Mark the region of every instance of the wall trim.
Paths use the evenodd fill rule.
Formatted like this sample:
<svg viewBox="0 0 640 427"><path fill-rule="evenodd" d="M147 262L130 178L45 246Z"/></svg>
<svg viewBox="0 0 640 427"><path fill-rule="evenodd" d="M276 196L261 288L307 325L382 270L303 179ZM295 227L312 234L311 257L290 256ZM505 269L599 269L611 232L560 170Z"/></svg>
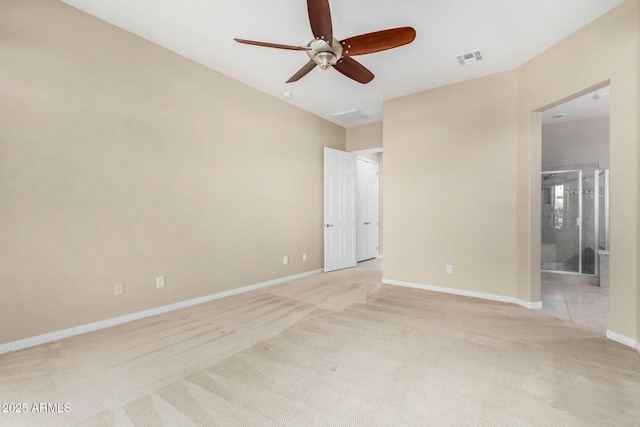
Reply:
<svg viewBox="0 0 640 427"><path fill-rule="evenodd" d="M388 279L383 278L382 282L386 284L398 286L407 287L437 292L477 298L489 300L516 304L529 309L542 309L542 302L530 302L521 300L511 297L463 290L427 285Z"/></svg>
<svg viewBox="0 0 640 427"><path fill-rule="evenodd" d="M607 329L606 332L606 337L609 339L619 343L637 350L640 353L640 344L636 340L617 333Z"/></svg>
<svg viewBox="0 0 640 427"><path fill-rule="evenodd" d="M514 303L529 309L541 310L543 308L543 304L542 301L535 302L531 302L518 299L514 298Z"/></svg>
<svg viewBox="0 0 640 427"><path fill-rule="evenodd" d="M229 296L235 295L262 288L321 273L320 269L246 286L192 299L158 307L121 316L78 326L16 341L3 344L0 344L0 355L11 352L55 341L74 336L149 317L204 303Z"/></svg>

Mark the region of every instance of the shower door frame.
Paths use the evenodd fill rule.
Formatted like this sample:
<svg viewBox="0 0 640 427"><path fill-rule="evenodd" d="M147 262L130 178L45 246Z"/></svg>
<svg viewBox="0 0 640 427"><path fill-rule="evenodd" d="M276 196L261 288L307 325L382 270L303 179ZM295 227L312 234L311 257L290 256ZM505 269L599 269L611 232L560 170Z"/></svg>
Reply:
<svg viewBox="0 0 640 427"><path fill-rule="evenodd" d="M589 168L585 169L573 169L545 170L541 172L541 176L549 174L561 174L578 172L578 196L579 194L578 220L577 224L579 232L578 239L578 272L557 270L541 269L542 272L565 274L576 274L592 276L599 276L599 265L596 254L599 250L600 236L600 191L599 180L601 172L605 172L604 198L605 208L604 212L605 218L604 242L605 246L604 250L609 250L609 169L599 168ZM585 171L587 173L591 172L594 176L594 247L594 273L583 273L583 256L582 252L583 236L583 179Z"/></svg>

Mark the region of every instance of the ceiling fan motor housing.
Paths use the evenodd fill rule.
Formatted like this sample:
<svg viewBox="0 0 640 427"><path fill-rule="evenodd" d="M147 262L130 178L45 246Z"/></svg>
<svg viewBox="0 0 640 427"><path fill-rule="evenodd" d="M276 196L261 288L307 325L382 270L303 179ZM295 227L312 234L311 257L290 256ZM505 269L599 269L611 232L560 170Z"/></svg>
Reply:
<svg viewBox="0 0 640 427"><path fill-rule="evenodd" d="M312 49L306 51L311 60L318 64L321 69L325 70L336 64L339 59L342 58L343 46L336 38L333 38L331 45L322 39L315 39L307 45Z"/></svg>

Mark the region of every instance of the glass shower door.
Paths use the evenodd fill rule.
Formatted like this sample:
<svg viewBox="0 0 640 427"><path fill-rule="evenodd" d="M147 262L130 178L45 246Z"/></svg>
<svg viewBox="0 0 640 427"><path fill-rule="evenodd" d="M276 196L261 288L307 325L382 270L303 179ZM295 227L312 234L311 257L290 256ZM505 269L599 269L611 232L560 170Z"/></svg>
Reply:
<svg viewBox="0 0 640 427"><path fill-rule="evenodd" d="M599 213L598 216L599 223L598 232L598 250L608 250L608 196L607 192L608 184L608 170L600 170L598 173L598 183L599 187L598 196L599 201L598 206Z"/></svg>
<svg viewBox="0 0 640 427"><path fill-rule="evenodd" d="M595 215L596 201L595 196L597 171L584 171L582 174L582 209L581 256L581 273L588 274L595 274L596 250L596 220Z"/></svg>
<svg viewBox="0 0 640 427"><path fill-rule="evenodd" d="M579 223L580 207L580 172L553 173L542 174L542 201L541 224L542 243L541 254L541 269L546 270L569 272L580 272L580 228Z"/></svg>

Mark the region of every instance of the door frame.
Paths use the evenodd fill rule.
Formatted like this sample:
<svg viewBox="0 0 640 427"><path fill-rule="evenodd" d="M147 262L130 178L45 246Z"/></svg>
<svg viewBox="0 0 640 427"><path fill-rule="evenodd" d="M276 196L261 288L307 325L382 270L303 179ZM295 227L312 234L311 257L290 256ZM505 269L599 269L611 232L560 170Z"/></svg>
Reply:
<svg viewBox="0 0 640 427"><path fill-rule="evenodd" d="M367 149L357 150L352 151L340 150L338 151L344 151L353 155L354 159L354 164L359 154L383 153L383 148L381 147ZM326 206L323 206L323 221L325 221L323 224L323 256L324 262L323 271L325 271L326 265L326 256L327 252L326 243L326 219L325 214L326 210ZM381 210L382 204L382 195L379 190L378 205L378 216L380 217ZM380 245L381 237L381 232L380 221L378 221L378 246ZM354 256L357 249L355 246L355 237L354 240ZM326 202L326 186L324 197ZM323 177L323 182L324 180L326 185L326 179L327 178ZM378 257L380 258L383 256L378 253ZM380 176L378 176L378 180L380 181ZM354 210L356 204L354 202Z"/></svg>
<svg viewBox="0 0 640 427"><path fill-rule="evenodd" d="M380 198L380 178L379 174L380 170L380 162L371 160L364 157L356 156L356 261L359 262L371 259L378 258L379 254L380 229L379 224ZM358 244L361 240L361 234L363 231L359 224L360 218L360 210L363 208L360 205L360 188L358 180L359 175L360 161L376 165L376 171L375 186L377 206L376 207L375 223L374 225L376 230L375 235L376 243L375 256L369 257L360 257L362 253Z"/></svg>
<svg viewBox="0 0 640 427"><path fill-rule="evenodd" d="M577 245L578 267L578 271L568 271L553 269L545 269L541 268L541 272L567 274L576 274L592 276L599 276L599 267L597 262L597 258L594 253L594 273L583 273L583 244L585 223L584 216L584 204L583 200L585 195L583 191L584 179L586 174L594 174L594 207L593 215L594 247L594 251L597 252L601 233L605 238L605 246L607 251L608 227L608 223L605 223L605 230L600 230L599 194L599 179L600 173L605 173L605 205L608 210L608 179L609 169L601 168L594 163L592 168L579 169L569 168L564 169L560 167L543 168L541 175L552 174L561 174L578 173L577 179L578 183L578 240ZM609 218L605 209L605 221ZM542 208L542 199L541 201L541 210Z"/></svg>
<svg viewBox="0 0 640 427"><path fill-rule="evenodd" d="M382 241L382 237L383 233L382 228L382 224L380 221L380 217L382 213L383 199L383 194L380 190L380 184L381 174L379 174L378 179L379 192L378 203L378 244L379 248ZM374 148L356 150L351 152L357 156L361 154L367 154L384 153L383 147L378 147ZM383 256L378 249L378 258L383 258Z"/></svg>

